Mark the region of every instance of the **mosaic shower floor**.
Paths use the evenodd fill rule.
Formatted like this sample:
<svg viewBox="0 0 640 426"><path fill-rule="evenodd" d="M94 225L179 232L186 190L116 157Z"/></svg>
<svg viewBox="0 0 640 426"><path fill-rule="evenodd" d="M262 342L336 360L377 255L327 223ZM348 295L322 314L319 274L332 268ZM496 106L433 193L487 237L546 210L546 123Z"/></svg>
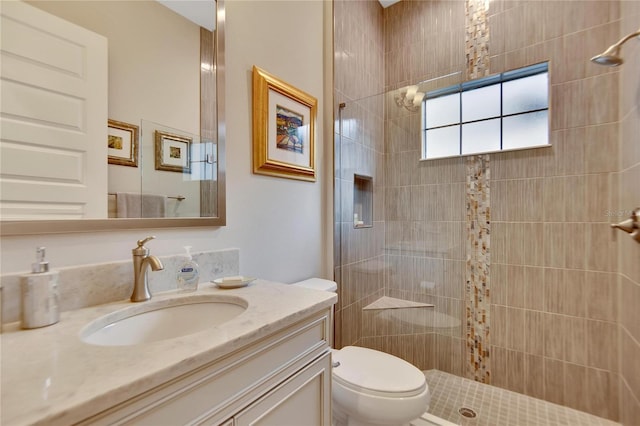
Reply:
<svg viewBox="0 0 640 426"><path fill-rule="evenodd" d="M514 392L470 380L437 370L429 370L424 372L431 394L429 413L456 425L473 426L612 426L620 424L593 415ZM473 409L478 416L474 419L463 418L458 411L462 406ZM431 426L438 423L421 420L412 423L413 426Z"/></svg>

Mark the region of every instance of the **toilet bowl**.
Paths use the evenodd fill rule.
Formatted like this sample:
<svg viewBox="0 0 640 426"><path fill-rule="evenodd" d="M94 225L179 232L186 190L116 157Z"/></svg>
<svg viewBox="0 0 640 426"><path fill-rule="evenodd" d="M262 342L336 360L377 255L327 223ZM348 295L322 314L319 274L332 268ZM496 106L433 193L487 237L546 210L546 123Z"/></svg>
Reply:
<svg viewBox="0 0 640 426"><path fill-rule="evenodd" d="M334 367L332 371L332 398L337 417L347 418L347 426L379 425L404 425L420 416L428 409L429 399L429 391L423 373L413 365L399 358L383 352L361 347L348 346L338 350L333 350L332 357Z"/></svg>
<svg viewBox="0 0 640 426"><path fill-rule="evenodd" d="M428 408L430 396L428 387L423 373L413 365L397 357L380 351L354 346L347 346L339 350L332 350L332 394L334 426L396 426L407 425L411 421L420 417ZM294 284L309 288L326 291L334 291L338 288L335 282L321 279L311 279Z"/></svg>

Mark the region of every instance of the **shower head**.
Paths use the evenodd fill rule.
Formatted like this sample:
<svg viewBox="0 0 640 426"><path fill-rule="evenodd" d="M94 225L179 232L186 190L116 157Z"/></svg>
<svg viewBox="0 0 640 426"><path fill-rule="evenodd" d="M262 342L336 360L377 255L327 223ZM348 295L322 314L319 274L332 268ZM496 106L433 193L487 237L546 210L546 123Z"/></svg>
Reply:
<svg viewBox="0 0 640 426"><path fill-rule="evenodd" d="M604 52L591 58L591 61L599 65L609 66L614 67L621 65L624 61L620 53L622 45L627 41L632 38L640 35L640 28L639 30L624 37L616 43L610 47Z"/></svg>
<svg viewBox="0 0 640 426"><path fill-rule="evenodd" d="M620 47L621 46L617 45L612 46L604 52L591 58L591 61L599 65L615 67L623 64L624 61L620 54Z"/></svg>

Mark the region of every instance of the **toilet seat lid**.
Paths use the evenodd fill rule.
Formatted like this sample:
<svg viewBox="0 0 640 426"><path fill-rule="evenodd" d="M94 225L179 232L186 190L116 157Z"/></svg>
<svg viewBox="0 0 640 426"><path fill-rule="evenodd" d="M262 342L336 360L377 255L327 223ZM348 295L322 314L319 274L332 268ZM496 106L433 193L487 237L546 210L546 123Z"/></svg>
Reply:
<svg viewBox="0 0 640 426"><path fill-rule="evenodd" d="M332 368L333 376L339 381L358 388L377 392L411 394L418 393L424 390L426 383L424 374L417 368L411 364L395 356L382 352L361 347L349 346L332 352L332 362L340 362L340 366Z"/></svg>

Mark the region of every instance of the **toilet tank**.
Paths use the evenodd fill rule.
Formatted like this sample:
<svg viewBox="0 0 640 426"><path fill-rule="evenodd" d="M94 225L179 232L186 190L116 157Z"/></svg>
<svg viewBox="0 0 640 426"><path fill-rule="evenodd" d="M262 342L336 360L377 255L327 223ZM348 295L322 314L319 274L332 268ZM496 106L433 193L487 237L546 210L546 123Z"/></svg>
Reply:
<svg viewBox="0 0 640 426"><path fill-rule="evenodd" d="M311 278L309 279L293 283L290 285L294 285L308 288L323 291L336 292L337 288L336 282L329 280L318 278Z"/></svg>

